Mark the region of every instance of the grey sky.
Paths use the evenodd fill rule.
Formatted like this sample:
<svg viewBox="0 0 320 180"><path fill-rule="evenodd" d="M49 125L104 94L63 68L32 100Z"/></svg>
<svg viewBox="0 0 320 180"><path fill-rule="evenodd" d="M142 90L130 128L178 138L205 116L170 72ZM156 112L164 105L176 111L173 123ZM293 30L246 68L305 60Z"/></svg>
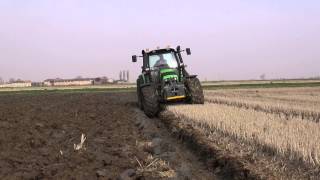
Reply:
<svg viewBox="0 0 320 180"><path fill-rule="evenodd" d="M185 61L190 71L199 74L201 79L215 80L242 79L250 79L257 78L264 72L268 78L294 78L316 76L320 76L320 1L312 0L306 1L290 0L263 0L259 1L247 0L234 0L218 1L204 0L190 1L182 0L172 1L166 0L158 1L142 0L132 1L110 0L106 1L100 0L91 1L85 0L0 0L0 77L7 79L11 77L34 80L40 80L57 77L70 78L80 75L87 77L92 77L104 75L117 78L119 71L129 69L132 75L131 81L139 74L141 64L131 64L131 54L139 54L143 48L154 48L158 46L179 45L192 48L192 56L185 56Z"/></svg>

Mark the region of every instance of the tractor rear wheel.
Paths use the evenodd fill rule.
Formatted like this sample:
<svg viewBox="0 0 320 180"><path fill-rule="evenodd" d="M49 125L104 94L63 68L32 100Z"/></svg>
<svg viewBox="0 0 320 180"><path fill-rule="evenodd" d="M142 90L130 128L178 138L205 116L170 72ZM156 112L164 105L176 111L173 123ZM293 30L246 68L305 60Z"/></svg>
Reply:
<svg viewBox="0 0 320 180"><path fill-rule="evenodd" d="M160 104L157 97L156 92L154 87L150 86L146 86L141 88L142 96L142 103L144 111L147 116L151 118L155 117L159 114L160 110Z"/></svg>
<svg viewBox="0 0 320 180"><path fill-rule="evenodd" d="M188 102L192 104L204 104L204 96L202 87L200 82L198 78L194 77L196 78L191 78L186 80L186 85L189 91L189 100Z"/></svg>

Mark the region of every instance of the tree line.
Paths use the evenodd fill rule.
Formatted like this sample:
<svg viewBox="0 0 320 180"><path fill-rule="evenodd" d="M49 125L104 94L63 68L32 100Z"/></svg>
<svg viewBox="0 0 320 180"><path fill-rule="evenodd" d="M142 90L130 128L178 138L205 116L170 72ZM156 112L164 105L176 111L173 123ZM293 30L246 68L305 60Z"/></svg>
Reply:
<svg viewBox="0 0 320 180"><path fill-rule="evenodd" d="M0 79L0 84L11 83L12 83L19 81L23 81L21 79L17 79L11 78L6 82L1 76Z"/></svg>

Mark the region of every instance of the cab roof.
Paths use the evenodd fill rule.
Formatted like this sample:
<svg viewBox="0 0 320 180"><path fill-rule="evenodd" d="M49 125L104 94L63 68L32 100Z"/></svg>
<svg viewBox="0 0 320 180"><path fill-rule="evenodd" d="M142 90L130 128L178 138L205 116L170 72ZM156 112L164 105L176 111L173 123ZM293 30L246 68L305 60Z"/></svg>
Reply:
<svg viewBox="0 0 320 180"><path fill-rule="evenodd" d="M156 54L165 52L174 51L175 51L175 49L170 47L166 48L159 48L151 50L147 49L146 50L142 50L142 54Z"/></svg>

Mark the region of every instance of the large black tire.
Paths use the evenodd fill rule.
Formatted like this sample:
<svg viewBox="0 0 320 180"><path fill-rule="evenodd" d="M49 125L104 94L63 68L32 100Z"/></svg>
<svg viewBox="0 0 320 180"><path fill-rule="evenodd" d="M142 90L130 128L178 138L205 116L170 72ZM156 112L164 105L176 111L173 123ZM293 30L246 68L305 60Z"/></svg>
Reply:
<svg viewBox="0 0 320 180"><path fill-rule="evenodd" d="M192 104L204 104L204 96L202 87L200 82L198 78L194 77L186 80L186 85L188 89L189 93L189 97L188 102Z"/></svg>
<svg viewBox="0 0 320 180"><path fill-rule="evenodd" d="M146 86L142 88L141 87L142 97L142 103L144 111L147 116L151 118L155 117L159 114L160 110L160 104L157 97L156 92L154 87L150 86Z"/></svg>
<svg viewBox="0 0 320 180"><path fill-rule="evenodd" d="M138 79L137 84L137 93L138 105L139 109L143 110L144 109L143 106L143 97L140 87L140 83Z"/></svg>

